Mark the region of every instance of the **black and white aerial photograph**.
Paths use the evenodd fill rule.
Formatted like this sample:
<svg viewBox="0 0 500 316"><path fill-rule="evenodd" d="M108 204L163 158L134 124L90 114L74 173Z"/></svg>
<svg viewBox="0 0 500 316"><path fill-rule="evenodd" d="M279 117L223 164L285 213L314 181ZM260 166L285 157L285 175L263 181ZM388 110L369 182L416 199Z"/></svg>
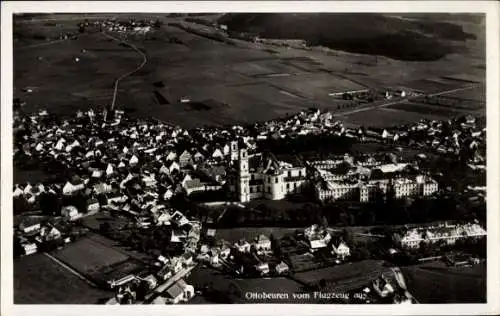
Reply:
<svg viewBox="0 0 500 316"><path fill-rule="evenodd" d="M13 304L96 304L100 305L161 304L436 304L487 303L486 102L486 13L229 13L172 13L165 9L165 13L14 13L12 17L13 62L12 139L13 145L12 232L13 258Z"/></svg>

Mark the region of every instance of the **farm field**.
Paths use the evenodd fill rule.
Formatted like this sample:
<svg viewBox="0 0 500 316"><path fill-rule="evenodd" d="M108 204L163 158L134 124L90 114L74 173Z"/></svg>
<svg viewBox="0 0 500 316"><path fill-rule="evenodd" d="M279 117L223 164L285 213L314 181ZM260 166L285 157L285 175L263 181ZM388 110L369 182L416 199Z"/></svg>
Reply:
<svg viewBox="0 0 500 316"><path fill-rule="evenodd" d="M304 74L292 77L279 77L268 79L269 83L284 90L309 99L320 100L329 100L333 99L327 94L339 92L364 89L366 87L347 79L341 78L331 74L325 73L315 73L313 74Z"/></svg>
<svg viewBox="0 0 500 316"><path fill-rule="evenodd" d="M438 90L465 83L454 79L431 81L424 79L456 74L469 74L469 63L456 63L462 55L458 53L443 61L416 62L393 60L383 57L375 61L374 56L332 51L292 49L266 45L235 40L232 45L203 37L167 24L180 19L162 17L164 25L144 38L129 38L129 42L144 50L149 58L144 68L120 83L117 104L130 115L154 117L163 121L187 127L207 125L220 125L269 120L313 106L336 111L339 102L329 97L329 93L366 87L399 85L403 82L413 82L416 87ZM98 34L84 34L75 39L32 48L26 47L33 34L23 35L26 29L21 22L14 26L16 34L25 38L15 43L14 81L15 87L14 96L25 100L27 112L43 107L58 114L71 115L78 109L101 108L110 103L113 81L122 74L134 68L140 61L140 57L133 51ZM206 108L197 108L179 103L180 98L188 98L195 102L210 100L219 105ZM60 15L61 23L70 31L72 26L76 29L77 17L69 15ZM39 32L50 34L59 33L59 28L34 21L32 25L40 24L44 26ZM407 122L417 117L403 113L402 117L392 120ZM388 113L382 112L384 117L375 121L383 126L389 120ZM25 87L33 87L33 93L21 92ZM158 101L158 92L167 102ZM353 121L359 121L354 113ZM359 115L367 116L368 112Z"/></svg>
<svg viewBox="0 0 500 316"><path fill-rule="evenodd" d="M54 256L81 273L92 278L100 278L104 269L112 265L124 262L130 257L90 238L84 238L68 245L62 249L54 252Z"/></svg>
<svg viewBox="0 0 500 316"><path fill-rule="evenodd" d="M486 89L485 85L480 85L478 87L451 93L450 94L446 94L443 96L447 96L466 100L473 100L481 102L484 102L486 98Z"/></svg>
<svg viewBox="0 0 500 316"><path fill-rule="evenodd" d="M477 116L481 116L485 114L485 109L474 110L470 110L455 108L450 108L437 105L429 105L417 103L409 102L390 105L385 109L391 109L400 110L406 112L410 112L417 113L423 116L429 115L436 116L450 117L455 116L460 116L470 114Z"/></svg>
<svg viewBox="0 0 500 316"><path fill-rule="evenodd" d="M320 280L325 279L329 289L340 289L345 290L354 289L365 285L372 281L383 273L389 270L384 261L368 260L352 263L348 263L340 265L306 272L296 273L293 277L302 282L312 285L318 284Z"/></svg>
<svg viewBox="0 0 500 316"><path fill-rule="evenodd" d="M402 85L409 88L421 91L428 93L434 93L445 90L449 90L453 89L458 88L464 85L464 82L456 83L447 83L440 81L428 79L422 79L416 80L402 83Z"/></svg>
<svg viewBox="0 0 500 316"><path fill-rule="evenodd" d="M260 293L264 292L269 293L289 293L289 300L285 300L273 301L272 303L293 303L291 294L294 293L302 292L302 286L298 282L285 278L244 279L235 279L224 275L215 269L199 266L198 265L185 280L196 288L202 288L206 285L211 284L213 289L223 293L215 299L222 300L222 296L227 296L223 299L229 300L233 303L262 303L265 301L259 300L249 300L245 299L245 293L250 292ZM199 298L200 303L208 302L206 298ZM269 299L266 303L270 303Z"/></svg>
<svg viewBox="0 0 500 316"><path fill-rule="evenodd" d="M14 304L95 304L103 302L112 296L112 292L108 292L91 286L59 265L43 254L39 253L14 260Z"/></svg>
<svg viewBox="0 0 500 316"><path fill-rule="evenodd" d="M446 117L438 115L434 115L430 113L423 115L419 113L415 113L394 109L380 108L362 111L346 115L339 115L336 117L347 126L351 127L355 127L363 125L365 126L380 127L387 127L415 122L423 118L440 120Z"/></svg>
<svg viewBox="0 0 500 316"><path fill-rule="evenodd" d="M439 262L440 267L436 267L436 264L411 266L400 268L406 280L407 286L420 303L425 303L429 304L436 303L486 303L486 265L482 264L471 267L448 267Z"/></svg>

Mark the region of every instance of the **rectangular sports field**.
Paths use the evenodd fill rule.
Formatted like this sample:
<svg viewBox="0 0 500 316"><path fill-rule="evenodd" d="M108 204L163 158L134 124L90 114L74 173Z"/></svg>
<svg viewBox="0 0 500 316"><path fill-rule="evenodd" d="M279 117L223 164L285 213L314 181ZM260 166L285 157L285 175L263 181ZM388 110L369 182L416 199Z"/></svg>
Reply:
<svg viewBox="0 0 500 316"><path fill-rule="evenodd" d="M114 293L101 290L90 285L48 257L41 253L14 259L14 304L95 304L105 301Z"/></svg>
<svg viewBox="0 0 500 316"><path fill-rule="evenodd" d="M96 278L101 276L103 268L128 260L130 257L110 247L90 238L86 237L75 242L54 253L55 257L72 267L72 268L85 275Z"/></svg>

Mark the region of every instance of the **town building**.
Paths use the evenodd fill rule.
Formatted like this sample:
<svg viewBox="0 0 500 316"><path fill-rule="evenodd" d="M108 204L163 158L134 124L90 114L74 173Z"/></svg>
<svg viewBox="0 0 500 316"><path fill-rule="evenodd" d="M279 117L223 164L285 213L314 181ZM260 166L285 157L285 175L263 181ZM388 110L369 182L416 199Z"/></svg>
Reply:
<svg viewBox="0 0 500 316"><path fill-rule="evenodd" d="M400 244L404 248L418 248L422 242L427 243L433 243L444 242L445 244L452 245L459 239L476 238L480 238L486 236L486 231L482 226L477 223L468 223L464 225L452 225L444 224L436 226L409 229L403 234L395 234L394 237L395 241Z"/></svg>
<svg viewBox="0 0 500 316"><path fill-rule="evenodd" d="M259 154L255 154L249 157L247 149L239 149L239 154L236 173L233 177L230 185L230 189L236 196L240 202L247 202L253 199L264 198L272 200L277 200L284 199L288 194L301 193L306 184L306 168L299 162L295 165L286 162L280 161L272 154L265 155Z"/></svg>

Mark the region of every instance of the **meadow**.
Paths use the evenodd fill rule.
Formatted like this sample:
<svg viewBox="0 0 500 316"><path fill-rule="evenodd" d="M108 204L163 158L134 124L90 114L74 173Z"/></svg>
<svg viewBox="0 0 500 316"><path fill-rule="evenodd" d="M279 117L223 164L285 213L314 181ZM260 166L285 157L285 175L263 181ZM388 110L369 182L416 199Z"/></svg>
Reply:
<svg viewBox="0 0 500 316"><path fill-rule="evenodd" d="M112 296L112 292L108 292L91 286L43 254L39 253L14 260L14 304L96 304L105 300Z"/></svg>
<svg viewBox="0 0 500 316"><path fill-rule="evenodd" d="M463 78L476 78L470 70L481 56L479 48L474 61L467 61L467 52L457 52L443 59L417 62L395 60L383 57L312 48L308 50L272 46L235 40L224 42L170 24L183 18L162 16L163 26L144 37L129 36L127 40L147 53L148 61L143 69L120 82L117 105L133 116L152 117L186 127L247 123L272 119L313 106L339 112L339 101L329 97L329 93L371 87L402 85L434 91L464 84ZM102 108L110 103L113 83L118 76L133 69L142 59L137 53L97 33L80 35L75 39L29 48L34 43L39 43L21 21L15 24L15 34L23 39L14 43L14 96L26 101L26 111L33 111L41 107L62 115L72 115L77 109ZM348 117L348 122L360 123L393 124L415 120L420 115L371 111ZM43 25L39 32L53 36L64 24L64 30L76 30L77 16L61 15L56 27L42 22L30 22L30 25ZM209 108L183 105L179 102L183 97L202 104L209 100L222 105ZM430 79L449 75L455 79L434 81ZM472 47L480 38L476 41L467 37L466 44ZM22 92L25 87L33 87L33 93Z"/></svg>

